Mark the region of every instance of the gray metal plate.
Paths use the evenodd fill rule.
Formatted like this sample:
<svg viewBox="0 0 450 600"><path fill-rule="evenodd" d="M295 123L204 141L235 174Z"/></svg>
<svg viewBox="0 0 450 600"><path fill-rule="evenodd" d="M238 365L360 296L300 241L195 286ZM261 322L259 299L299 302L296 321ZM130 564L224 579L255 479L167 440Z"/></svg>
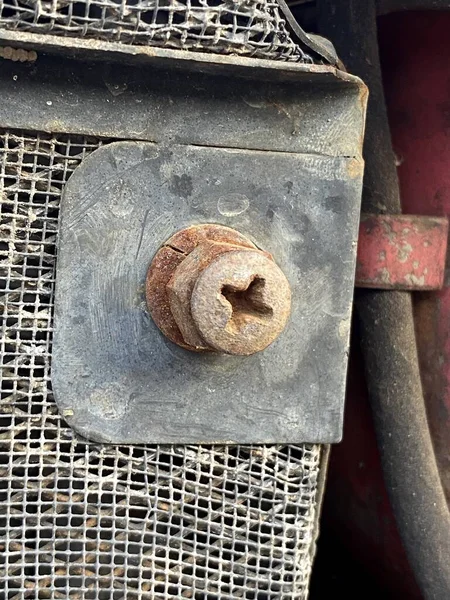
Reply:
<svg viewBox="0 0 450 600"><path fill-rule="evenodd" d="M261 443L337 442L341 438L346 370L363 162L355 158L189 146L165 146L142 142L117 142L96 150L76 170L64 190L58 260L52 380L58 407L71 426L86 438L104 442L125 443ZM236 228L272 254L291 283L293 310L288 326L278 340L265 351L248 357L200 355L178 348L164 338L146 311L144 284L148 265L161 244L176 231L188 225L213 221Z"/></svg>
<svg viewBox="0 0 450 600"><path fill-rule="evenodd" d="M42 131L73 133L120 139L227 147L351 156L361 152L367 90L360 80L329 67L315 65L309 66L279 62L216 56L206 54L146 48L153 55L150 64L143 63L138 66L83 62L42 55L33 65L3 60L0 69L0 127ZM65 38L58 38L59 45ZM66 41L73 45L76 40Z"/></svg>

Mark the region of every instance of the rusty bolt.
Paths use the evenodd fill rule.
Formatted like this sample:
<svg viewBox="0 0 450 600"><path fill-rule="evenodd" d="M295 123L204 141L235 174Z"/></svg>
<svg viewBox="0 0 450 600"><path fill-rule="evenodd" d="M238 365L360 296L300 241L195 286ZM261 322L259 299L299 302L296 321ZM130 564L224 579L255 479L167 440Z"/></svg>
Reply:
<svg viewBox="0 0 450 600"><path fill-rule="evenodd" d="M199 352L210 351L238 355L249 355L262 350L274 341L284 328L290 313L291 296L289 284L285 276L269 254L259 249L249 240L234 230L223 226L206 224L185 229L172 236L157 253L148 270L146 286L147 303L151 315L157 325L167 337L182 347Z"/></svg>

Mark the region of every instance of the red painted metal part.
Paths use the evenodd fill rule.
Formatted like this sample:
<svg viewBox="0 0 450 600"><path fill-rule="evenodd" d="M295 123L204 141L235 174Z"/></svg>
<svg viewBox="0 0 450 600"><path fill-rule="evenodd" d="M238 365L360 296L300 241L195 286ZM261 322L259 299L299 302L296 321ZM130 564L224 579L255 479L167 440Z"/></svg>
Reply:
<svg viewBox="0 0 450 600"><path fill-rule="evenodd" d="M360 223L356 272L356 287L390 289L423 290L441 289L444 280L448 232L448 222L447 218L425 217L409 215L363 215Z"/></svg>
<svg viewBox="0 0 450 600"><path fill-rule="evenodd" d="M397 158L403 210L417 215L450 216L450 12L430 12L395 13L379 19L379 37L386 96L394 148ZM383 599L421 600L421 596L410 570L397 532L382 478L377 447L369 410L361 360L358 348L355 342L352 347L343 442L332 449L323 518L330 524L339 540L362 566L371 572L385 589ZM421 371L430 427L442 481L450 501L450 278L447 272L442 290L414 295L417 339L421 365Z"/></svg>

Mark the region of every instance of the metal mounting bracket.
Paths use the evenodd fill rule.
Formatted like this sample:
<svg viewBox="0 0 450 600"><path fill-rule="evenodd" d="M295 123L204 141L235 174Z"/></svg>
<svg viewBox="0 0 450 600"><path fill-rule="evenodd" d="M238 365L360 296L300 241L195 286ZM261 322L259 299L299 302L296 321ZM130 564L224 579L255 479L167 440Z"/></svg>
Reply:
<svg viewBox="0 0 450 600"><path fill-rule="evenodd" d="M266 443L337 442L341 439L346 371L363 168L361 153L367 92L360 80L326 65L304 65L145 48L130 53L121 45L95 43L96 53L108 59L123 55L130 65L86 64L77 60L93 53L86 41L67 40L67 51L78 59L59 60L44 52L30 69L7 60L0 76L6 106L0 122L19 129L70 133L104 138L104 145L84 159L66 185L62 200L57 269L52 370L52 384L59 409L69 424L84 437L103 443ZM271 254L288 279L292 295L291 315L281 335L270 347L251 356L199 355L175 346L162 336L148 313L144 291L148 267L160 246L181 229L206 222L231 227ZM33 47L50 51L51 36L34 36ZM66 82L62 87L53 85L55 80Z"/></svg>
<svg viewBox="0 0 450 600"><path fill-rule="evenodd" d="M53 371L53 385L58 406L70 424L86 438L119 443L212 443L335 442L341 438L343 408L363 161L353 158L236 150L190 146L163 146L140 142L117 142L95 151L79 166L67 184L63 201L57 276ZM145 277L151 259L169 236L189 224L216 222L233 227L270 252L289 280L292 292L292 313L285 330L269 348L252 356L200 355L175 346L160 333L147 312L144 294Z"/></svg>

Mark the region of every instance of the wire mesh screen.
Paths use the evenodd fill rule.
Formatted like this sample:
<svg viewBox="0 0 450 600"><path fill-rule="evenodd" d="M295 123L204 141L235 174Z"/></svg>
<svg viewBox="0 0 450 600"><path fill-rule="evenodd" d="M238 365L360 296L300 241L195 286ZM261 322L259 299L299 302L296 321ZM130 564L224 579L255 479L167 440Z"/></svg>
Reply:
<svg viewBox="0 0 450 600"><path fill-rule="evenodd" d="M308 62L313 61L291 38L276 1L270 0L76 0L0 0L0 27L25 31L133 44L150 45L192 50L205 50L212 52Z"/></svg>
<svg viewBox="0 0 450 600"><path fill-rule="evenodd" d="M306 598L313 550L321 450L318 445L233 447L175 446L113 447L79 441L58 413L52 396L50 375L54 276L59 202L64 183L83 158L101 144L99 140L63 135L0 133L1 258L2 366L0 417L0 599L110 599L217 598L300 599Z"/></svg>

